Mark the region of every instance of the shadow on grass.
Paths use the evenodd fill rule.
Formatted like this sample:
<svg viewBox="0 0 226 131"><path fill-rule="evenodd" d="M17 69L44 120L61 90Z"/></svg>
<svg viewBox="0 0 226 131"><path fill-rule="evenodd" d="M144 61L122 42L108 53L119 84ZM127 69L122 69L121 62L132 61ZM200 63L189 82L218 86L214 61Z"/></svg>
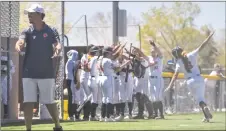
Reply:
<svg viewBox="0 0 226 131"><path fill-rule="evenodd" d="M21 121L12 122L8 122L4 123L1 124L1 127L5 127L18 126L24 126L25 124L23 120L19 120ZM32 123L32 125L47 124L53 124L53 121L51 120L33 120ZM60 123L67 123L74 122L76 121L71 121L67 120L69 121L60 121Z"/></svg>
<svg viewBox="0 0 226 131"><path fill-rule="evenodd" d="M25 124L23 120L20 121L14 122L12 122L2 123L1 127L5 127L18 126L25 126ZM32 125L47 124L53 124L53 121L51 120L33 120ZM91 121L81 121L83 120L79 121L69 121L71 120L63 121L61 119L60 123L76 123L89 122ZM139 122L135 120L128 120L126 121L121 121L111 122L111 123L126 122ZM91 122L103 123L110 123L108 122L101 122L97 121L93 121Z"/></svg>

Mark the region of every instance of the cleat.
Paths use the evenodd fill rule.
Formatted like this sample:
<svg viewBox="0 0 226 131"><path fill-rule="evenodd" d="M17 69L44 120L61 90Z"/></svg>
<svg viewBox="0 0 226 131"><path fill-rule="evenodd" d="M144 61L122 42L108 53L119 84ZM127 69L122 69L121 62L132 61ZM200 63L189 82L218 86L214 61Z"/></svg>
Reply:
<svg viewBox="0 0 226 131"><path fill-rule="evenodd" d="M101 117L100 117L99 121L101 122L105 121L105 119Z"/></svg>
<svg viewBox="0 0 226 131"><path fill-rule="evenodd" d="M117 117L116 116L115 121L120 121L124 120L124 116L121 116L121 115Z"/></svg>
<svg viewBox="0 0 226 131"><path fill-rule="evenodd" d="M144 119L144 116L140 116L138 115L134 117L132 118L134 119Z"/></svg>
<svg viewBox="0 0 226 131"><path fill-rule="evenodd" d="M129 115L124 118L125 119L132 119L132 115Z"/></svg>
<svg viewBox="0 0 226 131"><path fill-rule="evenodd" d="M202 122L209 122L209 119L205 118L203 118Z"/></svg>
<svg viewBox="0 0 226 131"><path fill-rule="evenodd" d="M97 121L99 120L95 117L91 117L89 121Z"/></svg>
<svg viewBox="0 0 226 131"><path fill-rule="evenodd" d="M112 117L108 118L105 118L105 122L114 122L115 121L114 118L110 118Z"/></svg>

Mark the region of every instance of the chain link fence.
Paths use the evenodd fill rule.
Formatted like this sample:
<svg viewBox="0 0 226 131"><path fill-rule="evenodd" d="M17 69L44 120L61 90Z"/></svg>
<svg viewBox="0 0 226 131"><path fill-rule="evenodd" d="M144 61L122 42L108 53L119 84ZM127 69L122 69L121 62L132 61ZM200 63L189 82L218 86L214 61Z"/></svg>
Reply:
<svg viewBox="0 0 226 131"><path fill-rule="evenodd" d="M19 12L20 6L19 2L0 2L1 3L0 7L1 11L1 37L10 37L15 38L19 36Z"/></svg>
<svg viewBox="0 0 226 131"><path fill-rule="evenodd" d="M14 88L19 88L19 90L15 94L17 98L19 94L22 98L22 91L20 91L22 87L21 80L21 74L20 76L21 71L17 71L22 69L21 66L22 66L19 61L23 60L23 58L22 57L18 57L18 54L14 52L14 46L15 42L18 38L19 37L20 31L24 30L24 28L28 28L28 21L26 16L24 16L23 11L24 9L30 7L28 6L34 3L34 2L0 2L0 12L1 28L0 26L1 32L0 30L1 38L1 42L0 46L5 48L7 53L8 59L12 59L14 64L15 64L17 72L19 72L19 75L17 77L13 77L12 81L17 81L18 83L17 84L13 84L13 86L17 86ZM64 43L63 39L64 29L63 31L64 23L62 18L64 18L64 14L62 10L63 9L62 2L35 2L41 4L46 10L46 22L51 26L52 26L56 27L60 35L60 40L62 44ZM56 77L55 81L56 85L56 91L55 89L56 96L55 98L58 104L58 108L60 112L60 117L62 117L62 108L63 94L64 72L64 48L63 48L61 56L54 61L56 66ZM51 13L49 13L53 7L52 6L58 10L57 14L61 16L54 17ZM8 92L7 93L9 97L8 96L8 100L15 96L11 96L13 95L9 93L9 86L8 87L7 85ZM15 105L12 107L8 107L11 108L17 108L18 106L19 105ZM19 21L22 16L24 21ZM24 25L21 29L20 28L20 24ZM18 102L22 104L22 101L18 101ZM10 82L8 78L8 85ZM54 21L52 25L51 21ZM19 100L23 100L21 99L19 98ZM15 99L17 101L18 97L17 99ZM21 105L20 108L22 108ZM20 60L15 60L18 59ZM5 92L0 92L3 93Z"/></svg>
<svg viewBox="0 0 226 131"><path fill-rule="evenodd" d="M95 26L89 26L87 27L88 35L88 39L89 43L87 44L90 44L102 46L111 46L113 41L112 38L112 26L97 26L93 25ZM68 46L86 46L86 32L85 34L86 28L83 26L76 26L72 28L70 33L68 36L70 41L74 41ZM127 30L127 36L125 37L119 37L119 41L128 43L126 47L127 48L129 48L129 43L133 43L133 46L140 48L139 29L139 25L128 25Z"/></svg>

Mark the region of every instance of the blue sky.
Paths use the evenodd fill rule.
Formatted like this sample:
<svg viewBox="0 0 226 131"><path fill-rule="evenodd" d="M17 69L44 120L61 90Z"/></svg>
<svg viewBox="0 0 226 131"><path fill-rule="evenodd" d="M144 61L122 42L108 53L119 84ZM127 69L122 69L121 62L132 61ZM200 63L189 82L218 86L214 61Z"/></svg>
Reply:
<svg viewBox="0 0 226 131"><path fill-rule="evenodd" d="M226 28L225 27L225 3L223 2L195 2L200 6L201 12L200 14L195 21L195 26L196 24L198 28L199 27L204 24L208 24L212 25L212 27L218 31L218 30ZM67 2L66 1L65 6L67 12L65 17L66 21L74 22L82 15L87 14L88 24L92 22L88 20L97 12L111 12L112 10L112 2ZM141 14L142 12L146 12L151 7L159 7L161 6L163 2L119 2L119 8L121 9L125 9L127 10L127 14L131 14L136 17L136 18L141 19ZM70 37L70 43L84 43L85 40L82 40L85 38L71 36L73 33L73 29L71 33L70 31L69 39ZM82 19L76 26L84 26L84 23ZM169 6L173 3L171 2L164 2L165 6ZM222 34L215 34L221 37ZM97 42L91 39L90 41L93 42ZM69 45L73 45L75 44L71 44Z"/></svg>

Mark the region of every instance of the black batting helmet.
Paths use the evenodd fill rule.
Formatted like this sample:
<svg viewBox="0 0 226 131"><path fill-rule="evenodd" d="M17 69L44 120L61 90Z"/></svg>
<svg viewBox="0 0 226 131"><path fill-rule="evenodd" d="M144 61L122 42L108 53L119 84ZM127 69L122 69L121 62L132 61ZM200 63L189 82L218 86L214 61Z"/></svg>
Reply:
<svg viewBox="0 0 226 131"><path fill-rule="evenodd" d="M183 51L184 50L180 47L178 46L173 49L172 50L172 54L176 59L181 58L182 55L181 55Z"/></svg>

